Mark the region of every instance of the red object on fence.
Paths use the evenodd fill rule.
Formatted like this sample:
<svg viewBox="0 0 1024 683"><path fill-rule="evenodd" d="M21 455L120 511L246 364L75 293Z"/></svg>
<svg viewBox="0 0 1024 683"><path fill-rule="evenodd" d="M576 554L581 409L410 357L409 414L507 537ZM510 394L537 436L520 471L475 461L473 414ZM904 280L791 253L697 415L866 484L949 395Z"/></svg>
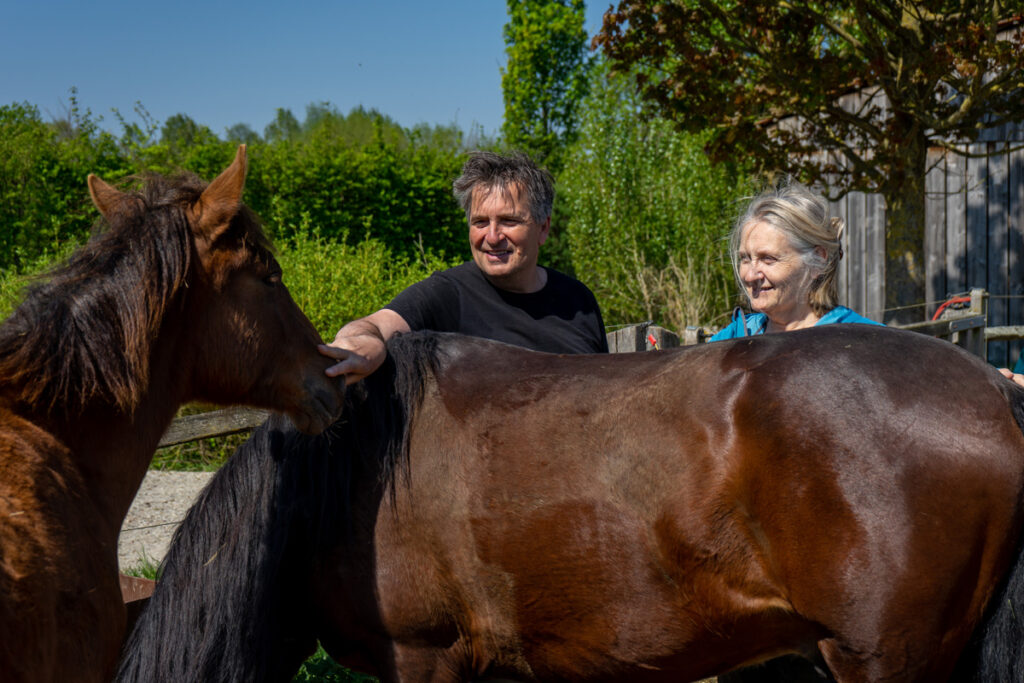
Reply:
<svg viewBox="0 0 1024 683"><path fill-rule="evenodd" d="M932 318L933 321L938 319L942 312L950 305L960 303L970 303L972 297L968 296L962 296L960 297L954 297L946 301L939 306Z"/></svg>

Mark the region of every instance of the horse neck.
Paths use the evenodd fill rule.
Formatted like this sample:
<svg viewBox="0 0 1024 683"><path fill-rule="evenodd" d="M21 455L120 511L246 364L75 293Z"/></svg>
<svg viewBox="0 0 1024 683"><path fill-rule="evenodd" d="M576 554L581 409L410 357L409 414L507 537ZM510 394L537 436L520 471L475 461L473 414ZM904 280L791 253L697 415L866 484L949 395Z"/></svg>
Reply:
<svg viewBox="0 0 1024 683"><path fill-rule="evenodd" d="M182 379L189 354L181 348L180 323L166 319L149 353L148 385L139 395L134 410L126 411L104 402L91 405L77 418L64 418L52 428L68 448L73 465L81 474L87 494L114 532L118 531L150 464L160 439L176 412L187 396L188 389Z"/></svg>

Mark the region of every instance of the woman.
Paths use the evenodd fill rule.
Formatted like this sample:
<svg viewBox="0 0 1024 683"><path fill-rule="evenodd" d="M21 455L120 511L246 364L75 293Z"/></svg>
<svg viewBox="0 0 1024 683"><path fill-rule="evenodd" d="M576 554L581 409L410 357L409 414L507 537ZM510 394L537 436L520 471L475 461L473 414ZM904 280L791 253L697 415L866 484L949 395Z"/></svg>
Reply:
<svg viewBox="0 0 1024 683"><path fill-rule="evenodd" d="M842 255L841 240L844 224L841 218L830 217L827 202L802 185L791 183L766 192L754 198L735 226L730 237L730 250L735 274L753 313L745 315L738 309L731 324L712 337L712 341L773 332L789 331L820 324L843 323L880 324L837 304L837 267Z"/></svg>

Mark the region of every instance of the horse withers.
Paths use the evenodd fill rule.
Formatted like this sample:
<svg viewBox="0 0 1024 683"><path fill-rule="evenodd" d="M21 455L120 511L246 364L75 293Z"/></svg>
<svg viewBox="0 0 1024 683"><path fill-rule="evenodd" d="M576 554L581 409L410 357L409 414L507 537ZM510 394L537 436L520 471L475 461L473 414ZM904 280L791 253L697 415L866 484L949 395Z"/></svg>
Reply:
<svg viewBox="0 0 1024 683"><path fill-rule="evenodd" d="M306 437L278 422L262 426L215 477L179 529L166 557L162 581L130 639L119 676L122 681L286 681L319 640L335 660L390 681L461 681L492 678L545 681L694 681L790 652L808 657L841 681L1021 681L1024 645L1017 613L1024 600L1020 553L1024 491L1024 392L984 362L943 341L876 326L833 325L664 352L562 357L451 335L413 334L391 340L388 365L348 392L343 419L321 437Z"/></svg>
<svg viewBox="0 0 1024 683"><path fill-rule="evenodd" d="M241 200L246 168L244 145L230 166L208 186L193 177L150 179L139 192L121 192L93 175L88 180L90 194L108 227L27 292L22 303L0 327L0 678L5 681L104 681L110 679L124 636L125 610L119 586L117 540L121 525L164 430L183 402L244 403L286 412L299 429L312 433L325 429L341 411L343 387L323 374L329 362L316 351L319 335L291 299L261 227Z"/></svg>

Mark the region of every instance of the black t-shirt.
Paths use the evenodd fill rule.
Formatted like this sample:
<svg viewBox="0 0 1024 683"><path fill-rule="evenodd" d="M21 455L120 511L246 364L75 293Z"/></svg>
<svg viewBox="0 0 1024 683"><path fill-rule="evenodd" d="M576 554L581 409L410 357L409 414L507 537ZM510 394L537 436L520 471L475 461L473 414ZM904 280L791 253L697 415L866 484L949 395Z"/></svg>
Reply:
<svg viewBox="0 0 1024 683"><path fill-rule="evenodd" d="M470 261L447 270L436 272L430 277L407 288L393 299L386 307L402 316L412 329L454 332L496 340L540 351L555 353L595 353L608 351L603 322L596 299L586 285L547 267L547 282L539 292L525 294L505 291L490 283L476 264Z"/></svg>

